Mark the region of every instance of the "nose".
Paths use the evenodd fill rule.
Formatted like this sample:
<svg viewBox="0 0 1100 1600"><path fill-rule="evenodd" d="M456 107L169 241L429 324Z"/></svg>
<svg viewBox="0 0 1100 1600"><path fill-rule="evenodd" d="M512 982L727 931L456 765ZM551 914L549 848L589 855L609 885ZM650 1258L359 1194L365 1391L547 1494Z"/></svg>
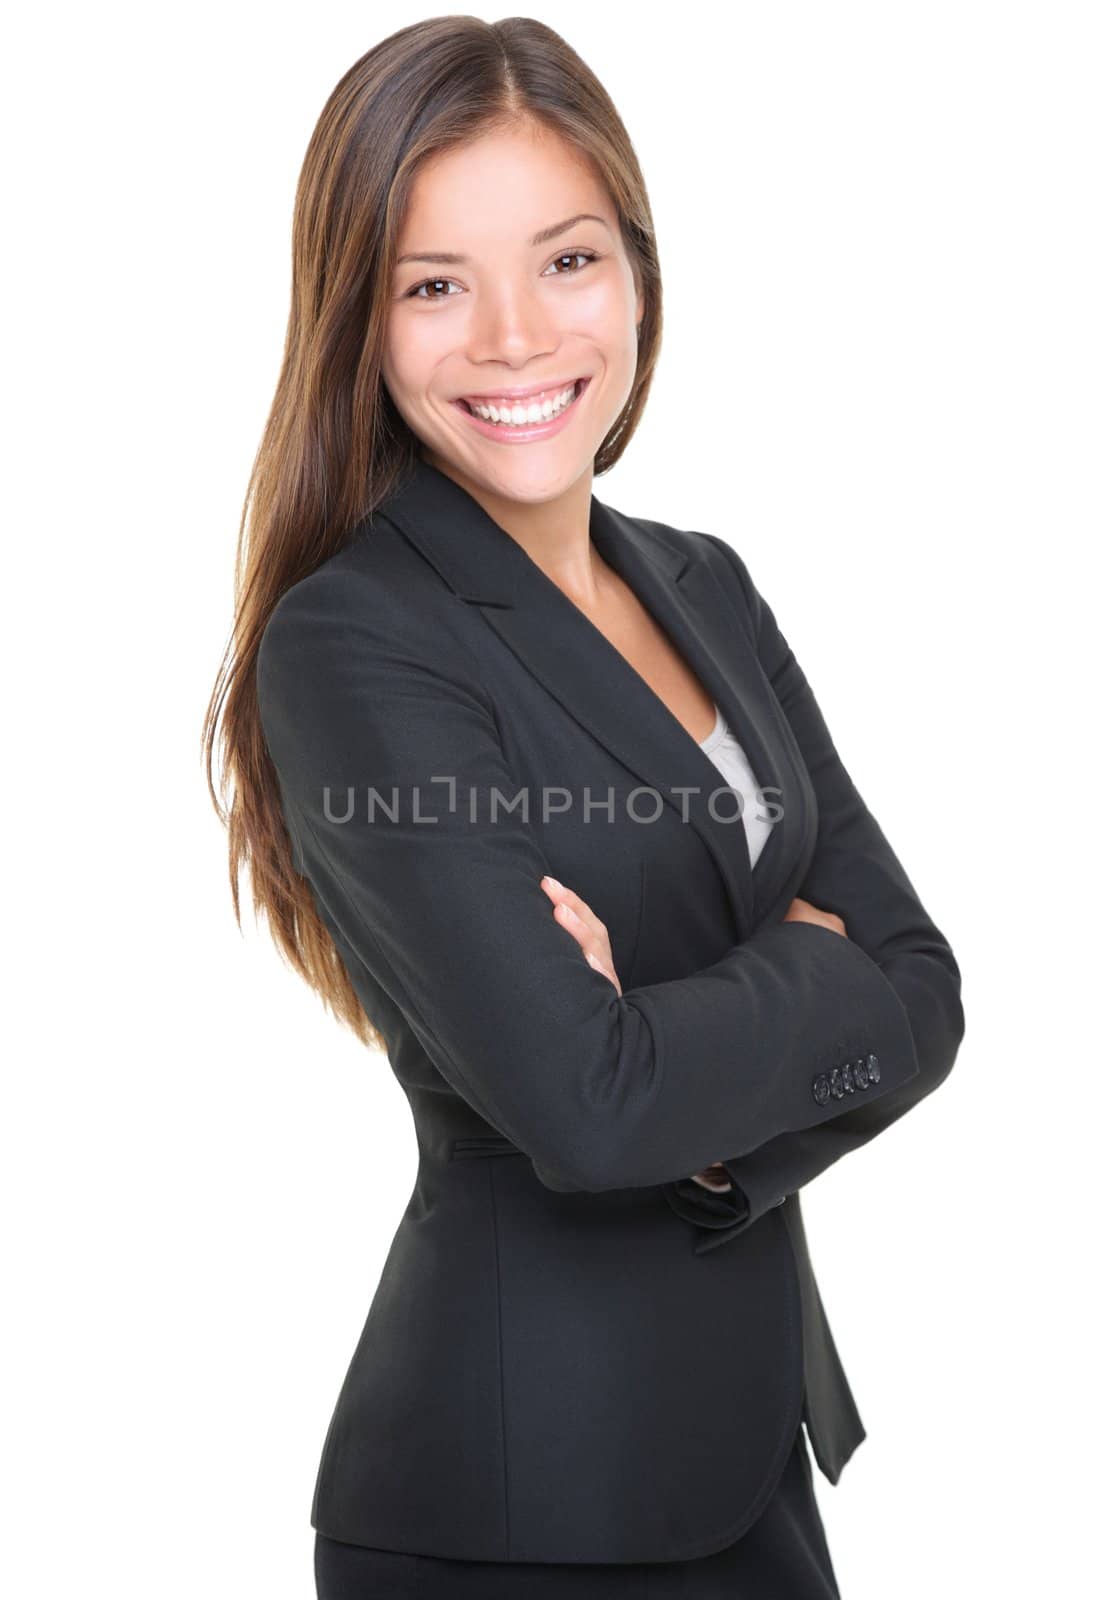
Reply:
<svg viewBox="0 0 1100 1600"><path fill-rule="evenodd" d="M517 367L558 348L559 336L552 312L536 285L522 285L505 281L479 293L469 328L468 354L473 362L482 363L498 360Z"/></svg>

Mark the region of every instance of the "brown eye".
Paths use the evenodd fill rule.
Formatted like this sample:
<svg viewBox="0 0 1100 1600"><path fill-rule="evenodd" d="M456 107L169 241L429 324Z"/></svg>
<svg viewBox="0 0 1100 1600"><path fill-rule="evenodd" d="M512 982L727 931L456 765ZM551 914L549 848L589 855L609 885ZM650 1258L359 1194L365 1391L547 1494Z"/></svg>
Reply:
<svg viewBox="0 0 1100 1600"><path fill-rule="evenodd" d="M407 293L407 297L418 297L429 300L440 299L448 297L448 285L457 288L453 281L441 278L426 280L412 287ZM427 289L443 291L440 293L424 294L420 292Z"/></svg>
<svg viewBox="0 0 1100 1600"><path fill-rule="evenodd" d="M584 264L598 259L597 253L589 251L578 251L560 254L551 264L555 269L553 275L576 275L578 271L584 270ZM558 264L564 262L569 264L564 272L559 269Z"/></svg>

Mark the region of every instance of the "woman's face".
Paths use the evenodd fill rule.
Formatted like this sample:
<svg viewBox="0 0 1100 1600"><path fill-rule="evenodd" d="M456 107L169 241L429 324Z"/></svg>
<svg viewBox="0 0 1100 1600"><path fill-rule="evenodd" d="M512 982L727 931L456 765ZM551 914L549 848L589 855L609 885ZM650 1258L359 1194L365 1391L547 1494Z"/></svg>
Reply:
<svg viewBox="0 0 1100 1600"><path fill-rule="evenodd" d="M637 363L637 331L644 309L609 195L581 157L555 134L541 127L493 134L432 159L417 175L397 249L398 263L391 287L382 375L394 404L434 464L448 464L496 495L537 503L560 495L591 469L596 451L629 398Z"/></svg>

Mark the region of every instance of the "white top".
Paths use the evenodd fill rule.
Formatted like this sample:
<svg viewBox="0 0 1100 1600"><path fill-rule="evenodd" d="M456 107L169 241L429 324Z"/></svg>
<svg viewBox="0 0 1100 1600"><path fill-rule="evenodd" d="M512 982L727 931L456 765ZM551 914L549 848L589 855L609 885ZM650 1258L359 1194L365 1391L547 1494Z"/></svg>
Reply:
<svg viewBox="0 0 1100 1600"><path fill-rule="evenodd" d="M717 705L714 731L698 743L723 775L728 786L741 797L741 812L751 862L754 866L775 821L767 815L764 801L759 798L757 780L742 746L732 733ZM731 1191L732 1185L728 1179L696 1173L693 1180L703 1187L718 1193Z"/></svg>
<svg viewBox="0 0 1100 1600"><path fill-rule="evenodd" d="M755 865L774 824L774 819L767 814L766 800L759 797L757 780L742 746L733 734L720 709L716 706L717 719L713 731L698 744L725 777L727 785L741 797L742 816L751 864ZM732 814L733 802L731 798L728 813L723 809L721 815Z"/></svg>

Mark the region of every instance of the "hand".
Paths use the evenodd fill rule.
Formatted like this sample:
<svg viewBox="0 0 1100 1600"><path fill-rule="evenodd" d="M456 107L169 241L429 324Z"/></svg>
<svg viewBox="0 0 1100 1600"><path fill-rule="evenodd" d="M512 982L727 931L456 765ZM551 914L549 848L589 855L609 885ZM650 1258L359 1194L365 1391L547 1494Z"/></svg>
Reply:
<svg viewBox="0 0 1100 1600"><path fill-rule="evenodd" d="M555 880L545 876L539 883L554 905L554 917L576 940L592 966L610 981L621 996L622 990L615 971L609 936L605 925L579 896ZM731 1186L728 1176L718 1162L693 1177L702 1186L717 1192L729 1190Z"/></svg>
<svg viewBox="0 0 1100 1600"><path fill-rule="evenodd" d="M554 905L554 915L559 924L574 937L592 966L612 983L620 997L622 993L621 985L616 975L608 931L605 925L579 896L556 880L544 876L539 883Z"/></svg>
<svg viewBox="0 0 1100 1600"><path fill-rule="evenodd" d="M700 1172L693 1174L693 1179L697 1184L714 1192L722 1192L729 1191L732 1186L731 1181L721 1162L715 1162Z"/></svg>
<svg viewBox="0 0 1100 1600"><path fill-rule="evenodd" d="M815 923L838 933L847 938L845 922L837 915L820 909L803 899L794 897L783 919L785 921L799 921Z"/></svg>

